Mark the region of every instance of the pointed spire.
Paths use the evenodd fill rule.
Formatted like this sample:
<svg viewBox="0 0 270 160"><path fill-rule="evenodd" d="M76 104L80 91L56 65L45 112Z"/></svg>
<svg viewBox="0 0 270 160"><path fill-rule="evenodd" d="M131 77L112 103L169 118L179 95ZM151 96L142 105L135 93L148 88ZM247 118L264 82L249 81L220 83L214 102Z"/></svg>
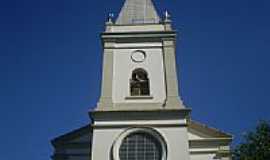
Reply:
<svg viewBox="0 0 270 160"><path fill-rule="evenodd" d="M160 18L156 10L152 1L153 0L126 0L116 21L116 24L122 25L129 24L141 24L158 23L160 22Z"/></svg>

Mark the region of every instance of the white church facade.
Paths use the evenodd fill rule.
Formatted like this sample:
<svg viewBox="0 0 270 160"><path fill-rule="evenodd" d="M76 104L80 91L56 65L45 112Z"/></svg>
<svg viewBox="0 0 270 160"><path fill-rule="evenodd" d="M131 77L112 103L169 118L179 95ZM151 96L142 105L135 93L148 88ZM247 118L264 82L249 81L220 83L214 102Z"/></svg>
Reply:
<svg viewBox="0 0 270 160"><path fill-rule="evenodd" d="M115 22L111 17L107 21L105 30L102 34L103 54L103 70L101 96L99 101L95 110L89 112L92 121L89 125L54 139L52 142L55 150L52 159L57 160L173 160L230 160L230 144L232 140L231 135L191 120L191 110L185 106L180 96L178 88L177 71L175 58L176 50L176 39L177 33L172 27L170 17L167 12L162 19L158 14L152 1L150 0L126 0Z"/></svg>

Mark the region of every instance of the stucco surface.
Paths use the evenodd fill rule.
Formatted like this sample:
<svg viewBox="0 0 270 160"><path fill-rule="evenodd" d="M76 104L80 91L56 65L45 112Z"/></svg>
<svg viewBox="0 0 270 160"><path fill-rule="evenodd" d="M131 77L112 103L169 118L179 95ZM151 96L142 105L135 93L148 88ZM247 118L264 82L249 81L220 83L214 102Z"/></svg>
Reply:
<svg viewBox="0 0 270 160"><path fill-rule="evenodd" d="M141 49L137 49L115 49L114 52L113 76L113 103L135 103L133 102L140 103L164 103L166 96L165 82L164 77L163 57L162 48L149 48ZM129 83L132 76L133 70L140 68L144 69L148 74L149 81L150 87L150 96L154 98L150 99L138 100L134 99L125 99L130 96L130 87ZM132 61L131 57L132 53L136 51L136 50L140 50L145 52L146 56L144 61L139 63ZM140 44L135 44L138 45Z"/></svg>

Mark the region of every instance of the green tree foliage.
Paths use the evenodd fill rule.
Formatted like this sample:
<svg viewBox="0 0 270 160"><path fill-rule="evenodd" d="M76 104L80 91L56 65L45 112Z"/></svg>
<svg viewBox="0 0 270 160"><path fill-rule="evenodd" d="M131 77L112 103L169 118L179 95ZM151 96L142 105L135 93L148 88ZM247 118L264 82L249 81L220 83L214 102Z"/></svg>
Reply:
<svg viewBox="0 0 270 160"><path fill-rule="evenodd" d="M244 137L244 142L236 147L236 148L233 153L234 160L270 160L270 124L265 121L261 121L256 128L255 131L248 132Z"/></svg>

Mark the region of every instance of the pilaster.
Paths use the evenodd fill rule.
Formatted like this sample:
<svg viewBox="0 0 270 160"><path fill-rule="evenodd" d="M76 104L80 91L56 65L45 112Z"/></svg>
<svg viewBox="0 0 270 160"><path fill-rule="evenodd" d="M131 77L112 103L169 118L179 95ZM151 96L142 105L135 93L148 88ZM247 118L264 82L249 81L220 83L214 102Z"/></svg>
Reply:
<svg viewBox="0 0 270 160"><path fill-rule="evenodd" d="M175 38L164 38L163 40L162 38L163 44L164 61L165 71L165 75L167 98L165 104L165 108L184 108L184 106L180 98L179 97L178 84L176 67L175 54Z"/></svg>
<svg viewBox="0 0 270 160"><path fill-rule="evenodd" d="M232 159L231 155L230 146L221 146L217 154L217 155L220 159L221 160L231 160Z"/></svg>
<svg viewBox="0 0 270 160"><path fill-rule="evenodd" d="M112 94L113 70L113 49L111 49L114 44L114 42L104 42L104 47L103 64L103 68L102 83L101 96L98 104L98 108L96 109L111 108L113 105L112 98Z"/></svg>

